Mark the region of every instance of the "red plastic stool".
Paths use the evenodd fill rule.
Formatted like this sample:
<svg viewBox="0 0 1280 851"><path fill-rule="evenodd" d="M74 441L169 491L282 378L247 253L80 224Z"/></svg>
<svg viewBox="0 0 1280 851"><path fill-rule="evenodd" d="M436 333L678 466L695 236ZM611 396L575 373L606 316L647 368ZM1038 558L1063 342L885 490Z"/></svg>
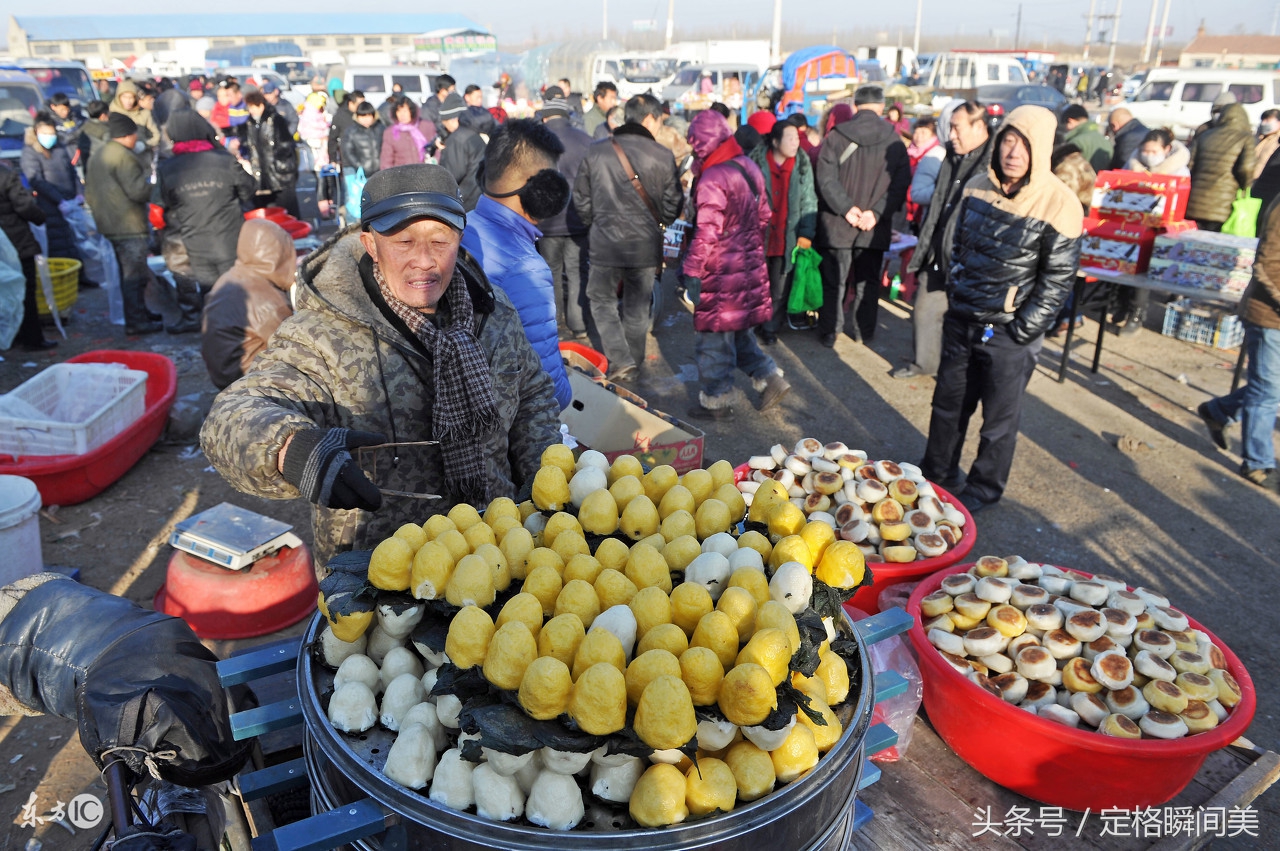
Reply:
<svg viewBox="0 0 1280 851"><path fill-rule="evenodd" d="M176 551L170 560L165 584L156 594L153 603L155 610L184 619L198 637L206 639L237 639L265 635L285 628L303 619L315 610L319 591L309 551L304 544L294 548L287 547L241 571L232 571L182 551Z"/></svg>

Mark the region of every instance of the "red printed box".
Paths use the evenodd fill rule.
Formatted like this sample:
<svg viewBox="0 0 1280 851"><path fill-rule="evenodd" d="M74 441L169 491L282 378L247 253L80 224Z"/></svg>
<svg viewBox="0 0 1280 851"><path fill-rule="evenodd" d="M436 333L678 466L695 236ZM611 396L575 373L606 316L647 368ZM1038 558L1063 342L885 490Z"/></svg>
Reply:
<svg viewBox="0 0 1280 851"><path fill-rule="evenodd" d="M1122 170L1106 170L1097 175L1090 213L1093 217L1116 221L1122 221L1154 227L1161 227L1183 220L1190 188L1190 180L1186 177L1149 174Z"/></svg>
<svg viewBox="0 0 1280 851"><path fill-rule="evenodd" d="M1082 240L1080 266L1118 271L1130 274L1139 274L1147 269L1157 231L1153 228L1129 222L1105 220L1087 230Z"/></svg>

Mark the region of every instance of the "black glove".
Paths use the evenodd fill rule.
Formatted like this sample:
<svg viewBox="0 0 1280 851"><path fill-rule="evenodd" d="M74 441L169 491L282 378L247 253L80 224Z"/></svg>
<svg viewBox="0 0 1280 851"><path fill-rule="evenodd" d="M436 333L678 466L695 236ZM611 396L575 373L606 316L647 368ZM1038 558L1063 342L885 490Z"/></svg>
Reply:
<svg viewBox="0 0 1280 851"><path fill-rule="evenodd" d="M350 450L360 446L381 444L387 441L382 434L338 428L327 429L315 428L294 432L286 454L282 472L285 480L294 485L309 502L328 508L376 510L383 504L379 488L369 480L352 457Z"/></svg>
<svg viewBox="0 0 1280 851"><path fill-rule="evenodd" d="M694 311L700 302L702 283L699 278L690 276L682 276L680 291L678 294L679 299L689 310Z"/></svg>

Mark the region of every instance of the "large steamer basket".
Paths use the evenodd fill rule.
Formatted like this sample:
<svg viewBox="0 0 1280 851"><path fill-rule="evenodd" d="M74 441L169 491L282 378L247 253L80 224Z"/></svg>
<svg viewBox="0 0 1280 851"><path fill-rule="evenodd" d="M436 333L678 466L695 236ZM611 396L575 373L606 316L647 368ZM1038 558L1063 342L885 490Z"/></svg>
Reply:
<svg viewBox="0 0 1280 851"><path fill-rule="evenodd" d="M973 565L964 564L939 572L921 582L912 594L906 611L915 619L909 634L921 666L924 706L936 731L961 759L996 783L1039 802L1078 811L1117 808L1128 810L1158 806L1172 799L1192 780L1209 754L1243 736L1256 711L1256 690L1241 661L1223 642L1189 616L1190 627L1204 631L1223 652L1229 671L1241 685L1243 697L1220 725L1206 732L1174 740L1132 740L1110 737L1089 730L1073 729L1035 716L984 691L945 663L926 637L919 618L922 598L939 589L944 576L965 571ZM1092 574L1064 568L1086 580Z"/></svg>
<svg viewBox="0 0 1280 851"><path fill-rule="evenodd" d="M297 666L301 716L305 725L306 773L310 781L313 812L331 822L349 819L375 821L378 813L370 811L370 799L386 811L388 828L352 830L340 841L368 851L388 849L430 849L434 851L477 851L500 848L528 851L586 851L606 847L620 851L702 848L749 851L771 848L822 850L844 848L853 829L854 802L862 781L868 729L877 695L866 643L902 630L910 621L856 627L847 617L839 629L856 640L861 670L859 694L842 709L844 735L807 776L761 799L722 815L660 829L637 828L624 813L588 803L588 811L580 827L568 832L495 822L444 807L387 779L381 771L395 734L377 727L358 737L338 733L328 721L319 697L332 684L332 673L303 652ZM303 639L303 647L309 645L324 626L323 617L316 616Z"/></svg>

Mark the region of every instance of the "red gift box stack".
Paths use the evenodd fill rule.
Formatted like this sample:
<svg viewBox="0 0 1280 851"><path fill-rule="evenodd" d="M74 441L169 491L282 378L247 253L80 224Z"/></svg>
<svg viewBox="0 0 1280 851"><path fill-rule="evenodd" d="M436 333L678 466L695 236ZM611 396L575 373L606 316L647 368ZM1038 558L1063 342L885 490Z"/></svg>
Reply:
<svg viewBox="0 0 1280 851"><path fill-rule="evenodd" d="M1085 219L1085 233L1081 255L1081 266L1137 274L1147 271L1156 235L1195 229L1194 223L1183 219L1190 187L1190 178L1117 170L1098 173L1089 217Z"/></svg>

